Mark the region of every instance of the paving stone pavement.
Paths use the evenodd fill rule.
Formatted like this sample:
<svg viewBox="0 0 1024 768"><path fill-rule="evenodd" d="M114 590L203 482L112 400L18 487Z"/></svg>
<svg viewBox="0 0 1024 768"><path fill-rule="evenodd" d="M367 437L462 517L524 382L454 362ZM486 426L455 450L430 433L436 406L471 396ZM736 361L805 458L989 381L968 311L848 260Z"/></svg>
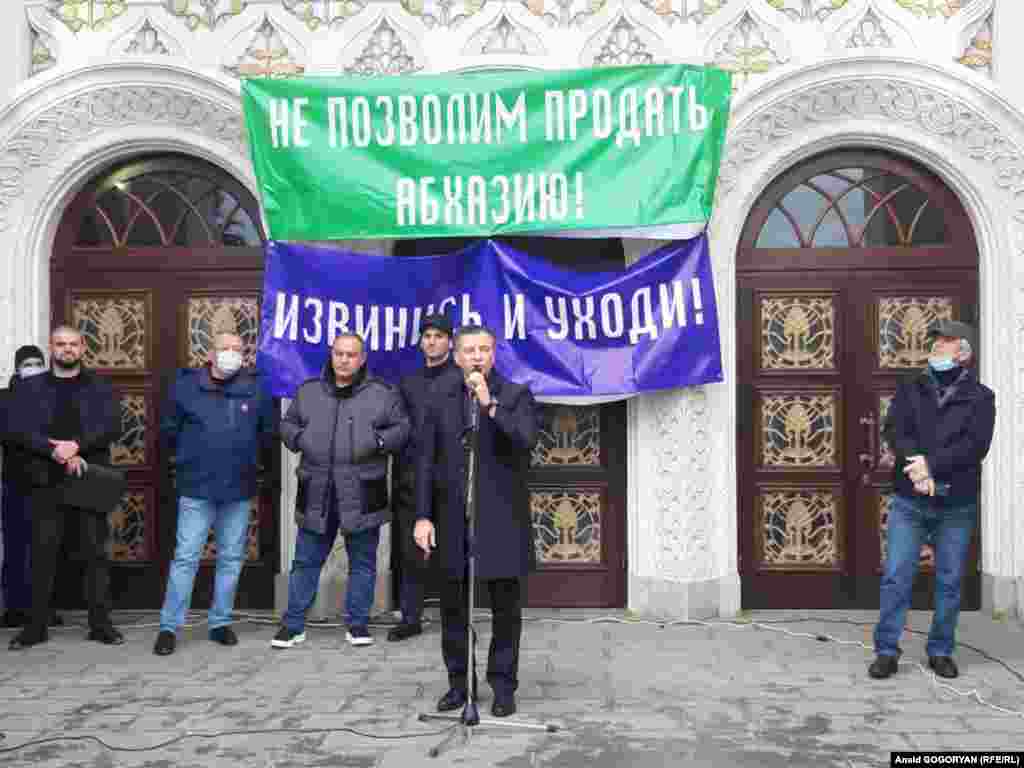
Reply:
<svg viewBox="0 0 1024 768"><path fill-rule="evenodd" d="M554 733L482 726L448 733L454 741L437 759L429 756L448 724L418 721L446 689L437 620L419 637L400 643L385 642L386 627L375 628L376 644L365 649L347 646L342 628L311 625L305 646L275 651L269 643L276 627L271 614L251 614L237 624L240 645L229 649L210 643L202 623L179 633L177 653L167 658L152 655L155 613L117 615L128 642L117 648L86 642L81 628L54 630L50 643L17 653L0 648L0 751L47 736L92 736L121 747L148 748L187 733L233 732L209 738L195 736L149 751L111 751L90 740L63 740L0 753L0 766L176 768L187 766L252 766L258 768L397 766L584 766L588 768L675 766L833 766L844 768L888 767L890 750L1024 750L1024 716L1002 713L941 687L916 664L924 661L924 634L906 634L899 674L883 682L867 678L871 627L872 612L755 612L742 615L737 625L689 626L640 622L625 614L588 611L528 611L521 651L519 713L507 720L558 724ZM1024 711L1024 627L969 612L962 615L957 656L962 675L952 685L1006 709ZM481 675L490 634L488 621L479 622ZM912 612L909 625L926 632L930 613ZM482 684L480 713L489 718L490 690ZM972 649L968 645L1008 664L1012 671ZM814 639L818 635L830 635L842 643ZM1 643L14 633L0 632Z"/></svg>

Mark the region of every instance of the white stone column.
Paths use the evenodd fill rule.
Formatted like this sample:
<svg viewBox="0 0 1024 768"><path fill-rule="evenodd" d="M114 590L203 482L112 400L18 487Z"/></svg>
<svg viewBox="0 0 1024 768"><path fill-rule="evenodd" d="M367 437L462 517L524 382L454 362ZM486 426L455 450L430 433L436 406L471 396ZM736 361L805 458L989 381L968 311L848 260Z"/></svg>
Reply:
<svg viewBox="0 0 1024 768"><path fill-rule="evenodd" d="M1016 408L1016 418L1014 422L1015 482L1002 494L1001 515L1009 517L1000 528L1007 540L992 544L1001 549L1000 570L994 573L985 572L983 595L986 609L1024 619L1024 515L1020 508L1020 495L1024 490L1024 473L1019 464L1022 453L1017 446L1024 432L1024 367L1017 363L1016 393L1007 398L1007 393L997 392L997 408ZM1019 31L1024 28L1024 3L997 0L994 11L993 34L993 75L1002 96L1008 99L1018 112L1024 113L1024 83L1019 76L1024 69L1024 48L1018 41ZM1016 307L1015 327L1009 334L1007 349L1013 348L1019 351L1024 338L1024 271L1020 257L1024 252L1024 225L1017 224L1014 229L1015 270L1013 291ZM986 484L996 485L1001 480L989 469L985 478Z"/></svg>
<svg viewBox="0 0 1024 768"><path fill-rule="evenodd" d="M1000 89L1002 95L1010 100L1019 110L1024 111L1024 82L1021 81L1020 74L1024 69L1024 48L1019 41L1020 30L1024 28L1024 3L1004 0L997 0L994 10L993 29L993 76Z"/></svg>
<svg viewBox="0 0 1024 768"><path fill-rule="evenodd" d="M725 453L711 461L719 442L716 431L726 429L712 406L709 387L701 386L651 393L635 397L628 402L627 471L628 608L640 614L677 619L701 618L732 613L739 607L734 565L730 579L728 564L736 559L729 557L728 516L736 514L716 493L717 479L725 459ZM627 264L659 246L660 242L624 240Z"/></svg>
<svg viewBox="0 0 1024 768"><path fill-rule="evenodd" d="M0 50L4 50L4 65L0 70L0 108L9 104L16 89L28 76L30 69L31 46L30 29L26 19L23 0L10 0L0 4ZM23 343L38 343L38 339L22 339L14 331L19 325L15 320L26 308L17 306L16 277L18 265L14 264L9 251L0 264L0 387L5 386L12 371L14 350Z"/></svg>

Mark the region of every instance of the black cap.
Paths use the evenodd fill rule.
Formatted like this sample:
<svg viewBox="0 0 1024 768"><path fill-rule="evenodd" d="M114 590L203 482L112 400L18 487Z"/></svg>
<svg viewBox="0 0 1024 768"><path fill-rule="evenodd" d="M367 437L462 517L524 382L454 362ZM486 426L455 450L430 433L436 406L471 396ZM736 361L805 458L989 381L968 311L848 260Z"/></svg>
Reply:
<svg viewBox="0 0 1024 768"><path fill-rule="evenodd" d="M19 368L24 361L35 358L45 363L45 358L43 352L38 346L32 345L24 345L17 349L14 359L14 363L15 369Z"/></svg>
<svg viewBox="0 0 1024 768"><path fill-rule="evenodd" d="M964 339L970 344L972 348L976 349L976 336L974 328L965 322L946 319L942 319L937 321L930 326L927 333L929 337L935 337L939 336Z"/></svg>
<svg viewBox="0 0 1024 768"><path fill-rule="evenodd" d="M429 314L423 317L420 326L420 334L431 328L435 329L449 336L452 334L452 324L449 318L444 314Z"/></svg>

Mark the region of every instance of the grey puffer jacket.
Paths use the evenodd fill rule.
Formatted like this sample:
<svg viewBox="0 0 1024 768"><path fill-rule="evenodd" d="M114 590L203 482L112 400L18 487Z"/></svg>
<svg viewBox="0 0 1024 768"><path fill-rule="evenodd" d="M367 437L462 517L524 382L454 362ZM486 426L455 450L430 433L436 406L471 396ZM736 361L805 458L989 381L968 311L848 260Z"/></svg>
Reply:
<svg viewBox="0 0 1024 768"><path fill-rule="evenodd" d="M319 379L309 379L299 389L280 426L282 441L291 451L301 453L301 461L297 471L299 485L295 510L296 524L301 528L323 534L327 531L328 512L333 504L337 511L341 533L350 533L379 526L390 519L387 479L387 454L400 452L409 437L409 422L398 390L367 373L365 365L357 374L351 386L340 390L335 386L333 371L329 359Z"/></svg>

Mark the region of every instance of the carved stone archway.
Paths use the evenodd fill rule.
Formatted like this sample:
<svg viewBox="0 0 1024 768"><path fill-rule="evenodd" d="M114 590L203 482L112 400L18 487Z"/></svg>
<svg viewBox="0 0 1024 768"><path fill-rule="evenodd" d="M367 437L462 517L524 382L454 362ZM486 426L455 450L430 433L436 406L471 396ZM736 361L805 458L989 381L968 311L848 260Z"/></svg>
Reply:
<svg viewBox="0 0 1024 768"><path fill-rule="evenodd" d="M734 109L715 213L710 229L727 383L736 381L735 253L747 214L766 186L784 170L807 157L840 147L873 147L908 156L932 169L959 195L971 219L980 253L981 338L987 352L980 375L996 390L1001 407L983 484L983 538L992 543L983 554L983 600L987 610L1024 612L1024 590L1019 586L1024 572L1024 518L1014 513L1015 501L1024 489L1024 469L1014 446L1024 427L1024 368L1015 363L1024 337L1024 117L978 79L958 72L906 60L840 59L792 72L741 98ZM736 387L731 383L698 393L682 393L676 397L684 410L704 399L714 427L708 449L713 457L708 505L718 519L715 547L720 613L731 613L739 608L735 483ZM657 496L672 495L664 478L630 477ZM694 454L694 443L677 438L685 453ZM676 463L682 467L694 464L683 455Z"/></svg>

